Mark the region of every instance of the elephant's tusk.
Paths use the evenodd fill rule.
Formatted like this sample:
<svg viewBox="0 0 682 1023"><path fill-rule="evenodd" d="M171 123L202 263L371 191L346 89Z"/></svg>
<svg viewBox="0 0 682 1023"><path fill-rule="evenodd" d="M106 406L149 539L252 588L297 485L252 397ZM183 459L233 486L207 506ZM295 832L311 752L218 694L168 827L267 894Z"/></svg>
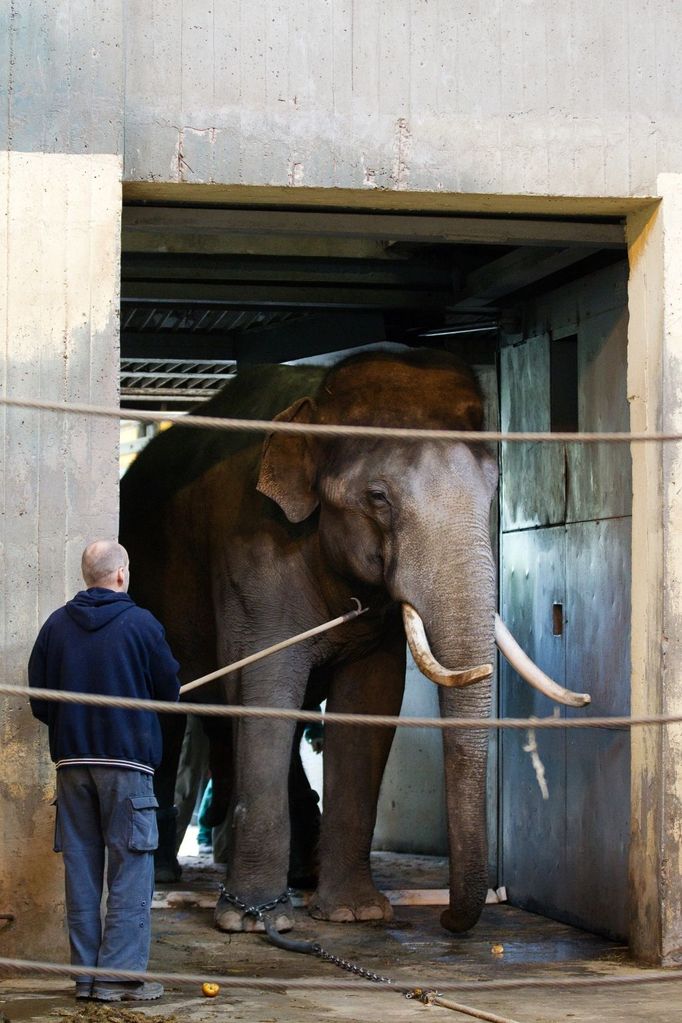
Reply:
<svg viewBox="0 0 682 1023"><path fill-rule="evenodd" d="M498 614L495 614L495 639L498 647L509 663L525 681L542 693L557 702L568 706L583 707L591 702L590 694L573 692L561 686L542 671L521 648Z"/></svg>
<svg viewBox="0 0 682 1023"><path fill-rule="evenodd" d="M407 603L402 602L402 613L408 645L419 670L434 683L446 687L462 688L491 677L494 667L490 664L483 664L468 669L450 670L442 666L435 658L431 652L422 619L414 607Z"/></svg>

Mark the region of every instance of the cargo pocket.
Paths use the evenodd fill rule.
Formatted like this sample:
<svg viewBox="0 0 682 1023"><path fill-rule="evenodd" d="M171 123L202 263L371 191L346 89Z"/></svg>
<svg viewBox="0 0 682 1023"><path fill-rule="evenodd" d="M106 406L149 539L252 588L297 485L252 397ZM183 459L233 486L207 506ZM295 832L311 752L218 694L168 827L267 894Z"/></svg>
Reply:
<svg viewBox="0 0 682 1023"><path fill-rule="evenodd" d="M54 832L53 841L53 851L57 853L62 852L62 844L61 827L58 800L56 797L50 805L54 806L55 810Z"/></svg>
<svg viewBox="0 0 682 1023"><path fill-rule="evenodd" d="M130 823L128 844L129 850L144 852L151 852L157 849L158 843L158 829L156 815L156 809L158 805L157 799L153 795L147 796L130 797Z"/></svg>

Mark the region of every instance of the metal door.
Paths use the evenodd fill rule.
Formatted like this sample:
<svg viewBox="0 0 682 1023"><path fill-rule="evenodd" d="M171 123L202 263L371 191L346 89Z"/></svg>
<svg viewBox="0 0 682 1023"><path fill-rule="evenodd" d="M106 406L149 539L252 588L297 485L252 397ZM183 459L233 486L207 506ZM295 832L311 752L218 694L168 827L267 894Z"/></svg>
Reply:
<svg viewBox="0 0 682 1023"><path fill-rule="evenodd" d="M594 716L626 714L629 709L630 535L630 457L626 446L506 445L502 449L501 613L531 656L559 682L593 695L589 709L576 711L558 708L524 684L504 661L500 666L500 705L503 716ZM535 732L550 796L544 800L528 753L526 733L502 733L500 756L500 879L514 904L614 937L628 937L627 870L629 824L629 734L624 731L594 730ZM582 430L627 430L629 419L626 392L626 312L612 290L584 288L574 322L577 427ZM551 425L552 347L559 340L544 332L500 353L502 430L549 430Z"/></svg>

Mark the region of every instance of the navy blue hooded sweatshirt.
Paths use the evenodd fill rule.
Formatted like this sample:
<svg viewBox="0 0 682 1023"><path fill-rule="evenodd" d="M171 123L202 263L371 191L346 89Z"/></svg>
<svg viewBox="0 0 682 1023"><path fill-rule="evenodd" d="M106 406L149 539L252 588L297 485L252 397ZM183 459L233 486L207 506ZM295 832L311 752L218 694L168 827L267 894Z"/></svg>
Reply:
<svg viewBox="0 0 682 1023"><path fill-rule="evenodd" d="M78 593L63 607L52 613L40 630L29 661L29 686L103 695L177 701L179 692L177 673L179 666L166 643L163 628L150 612L138 607L127 593L96 587ZM51 756L58 768L75 764L108 765L152 772L160 762L162 750L160 726L156 712L82 705L31 699L31 708L35 717L48 725Z"/></svg>

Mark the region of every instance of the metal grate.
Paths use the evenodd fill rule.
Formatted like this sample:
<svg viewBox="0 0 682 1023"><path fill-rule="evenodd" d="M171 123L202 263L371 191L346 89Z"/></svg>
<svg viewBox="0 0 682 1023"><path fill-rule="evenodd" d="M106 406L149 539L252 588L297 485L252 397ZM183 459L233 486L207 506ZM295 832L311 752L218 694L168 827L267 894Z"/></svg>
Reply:
<svg viewBox="0 0 682 1023"><path fill-rule="evenodd" d="M129 407L134 403L133 399L146 401L194 403L212 397L236 372L236 362L231 360L163 359L122 358L120 375L121 404Z"/></svg>
<svg viewBox="0 0 682 1023"><path fill-rule="evenodd" d="M131 300L123 299L121 311L121 332L162 333L214 333L218 335L236 331L242 332L257 328L261 328L301 317L299 310L237 310L216 304L153 300Z"/></svg>

